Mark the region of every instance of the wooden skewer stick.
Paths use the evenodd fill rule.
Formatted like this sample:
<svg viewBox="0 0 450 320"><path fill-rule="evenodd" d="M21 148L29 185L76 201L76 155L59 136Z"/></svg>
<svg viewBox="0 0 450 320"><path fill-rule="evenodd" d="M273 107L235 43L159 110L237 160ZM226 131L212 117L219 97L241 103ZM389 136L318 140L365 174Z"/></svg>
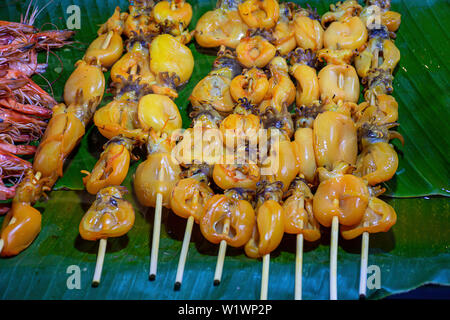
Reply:
<svg viewBox="0 0 450 320"><path fill-rule="evenodd" d="M362 237L361 257L360 270L360 279L359 294L360 298L366 298L367 278L368 254L369 250L369 232L363 232ZM379 63L379 50L375 48L372 64L374 68L377 68ZM374 106L376 102L375 100L376 98L375 94L372 94L370 100L370 105ZM367 226L367 222L364 222L363 226Z"/></svg>
<svg viewBox="0 0 450 320"><path fill-rule="evenodd" d="M105 39L102 44L101 48L103 49L107 49L110 44L111 39L113 35L113 31L109 31Z"/></svg>
<svg viewBox="0 0 450 320"><path fill-rule="evenodd" d="M378 68L379 62L379 49L375 49L373 54L372 63L372 67L374 68Z"/></svg>
<svg viewBox="0 0 450 320"><path fill-rule="evenodd" d="M0 239L0 252L1 254L4 244L4 240L2 239Z"/></svg>
<svg viewBox="0 0 450 320"><path fill-rule="evenodd" d="M224 260L226 253L227 243L225 240L221 240L219 250L217 262L215 271L214 280L214 284L215 286L219 285L221 280L224 262ZM226 217L223 225L223 229L222 234L228 234L230 225L230 218Z"/></svg>
<svg viewBox="0 0 450 320"><path fill-rule="evenodd" d="M263 265L262 272L261 287L260 300L267 300L268 294L269 271L270 259L270 253L269 253L263 256Z"/></svg>
<svg viewBox="0 0 450 320"><path fill-rule="evenodd" d="M186 261L190 241L194 222L194 217L190 215L187 221L181 252L178 265L174 290L179 290L181 286L182 280L183 278L184 268Z"/></svg>
<svg viewBox="0 0 450 320"><path fill-rule="evenodd" d="M295 277L295 300L301 300L302 298L302 276L303 254L303 234L302 233L298 234L297 235L296 240L296 244ZM303 221L301 221L301 229L303 229Z"/></svg>
<svg viewBox="0 0 450 320"><path fill-rule="evenodd" d="M363 232L362 237L361 259L360 272L360 281L359 294L360 298L365 298L366 294L367 282L367 270L368 262L369 240L369 233L367 232Z"/></svg>
<svg viewBox="0 0 450 320"><path fill-rule="evenodd" d="M100 239L98 252L95 270L93 278L92 285L93 287L97 287L100 283L101 276L103 265L106 250L107 244L107 239Z"/></svg>
<svg viewBox="0 0 450 320"><path fill-rule="evenodd" d="M161 223L162 207L163 195L159 193L156 195L155 218L154 216L153 235L152 239L151 258L150 265L149 280L151 281L155 280L157 271L158 254L159 248L160 235ZM163 181L164 172L163 168L160 168L158 177L159 181Z"/></svg>
<svg viewBox="0 0 450 320"><path fill-rule="evenodd" d="M375 49L373 54L372 63L372 67L375 68L373 69L378 68L379 60L379 49ZM376 104L376 94L372 92L370 96L370 104L371 106L375 106Z"/></svg>
<svg viewBox="0 0 450 320"><path fill-rule="evenodd" d="M337 255L338 241L339 221L338 217L334 215L332 222L331 238L330 251L330 300L337 300Z"/></svg>

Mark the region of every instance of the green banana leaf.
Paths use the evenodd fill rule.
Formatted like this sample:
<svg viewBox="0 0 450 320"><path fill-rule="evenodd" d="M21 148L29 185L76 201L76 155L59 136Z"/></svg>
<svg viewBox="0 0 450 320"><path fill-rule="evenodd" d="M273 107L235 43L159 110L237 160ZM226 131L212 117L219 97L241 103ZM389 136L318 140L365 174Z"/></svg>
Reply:
<svg viewBox="0 0 450 320"><path fill-rule="evenodd" d="M157 280L148 282L148 271L154 209L140 206L133 195L131 180L138 163L132 165L124 184L130 192L126 197L132 202L136 210L136 222L131 231L121 238L109 239L101 283L98 288L90 288L99 243L82 240L78 233L78 223L94 199L83 190L81 170L91 170L97 160L105 139L91 125L80 145L67 162L64 175L55 186L59 191L51 191L49 200L40 202L35 205L43 214L43 229L36 241L25 251L15 257L0 260L0 299L259 299L262 261L247 258L241 249L228 248L224 268L222 283L217 287L212 286L218 246L207 243L195 225L191 242L181 291L173 291L173 285L186 222L166 209L163 213ZM395 74L394 95L399 103L400 131L405 139L405 146L395 142L401 161L396 175L387 185L387 195L397 198L387 199L397 212L398 222L389 232L370 236L369 265L379 266L381 273L381 288L368 290L369 298L380 298L394 293L405 292L426 283L450 285L449 218L449 202L447 198L438 196L404 199L399 198L439 195L449 196L449 176L447 154L449 148L447 123L449 119L448 64L444 54L448 51L449 4L445 1L430 0L426 1L393 1L392 9L402 13L402 23L396 42L403 55ZM78 5L81 10L81 28L74 37L77 42L56 52L57 56L41 54L41 61L48 59L49 67L45 75L57 100L61 102L65 81L74 69L74 63L83 56L85 49L95 37L97 28L110 16L118 4L124 11L127 7L127 1L60 0L52 3L40 14L35 25L44 29L65 28L69 14L66 9L71 5ZM316 243L306 243L303 270L303 295L305 299L329 299L329 232L325 231L321 240ZM281 245L271 256L269 291L269 299L292 299L294 294L295 237L286 236ZM358 299L360 238L350 241L339 239L338 266L338 298L343 299ZM176 101L182 113L184 127L190 126L187 112L189 95L196 83L210 71L214 57L192 42L189 46L195 57L195 69L190 82L184 87ZM0 4L0 20L19 21L28 4L24 1L6 0ZM202 14L215 7L215 1L193 0L194 14L191 29ZM79 266L81 274L80 289L69 289L72 280L69 266ZM330 1L307 1L322 14L326 11ZM46 81L35 76L36 81L50 91ZM37 1L41 8L47 1ZM103 105L110 99L106 94Z"/></svg>

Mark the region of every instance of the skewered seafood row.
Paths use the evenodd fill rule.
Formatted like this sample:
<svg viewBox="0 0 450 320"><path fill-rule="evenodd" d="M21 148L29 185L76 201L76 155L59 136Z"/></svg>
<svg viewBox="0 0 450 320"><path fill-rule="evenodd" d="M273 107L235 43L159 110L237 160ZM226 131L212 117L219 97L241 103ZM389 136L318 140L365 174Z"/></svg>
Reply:
<svg viewBox="0 0 450 320"><path fill-rule="evenodd" d="M63 175L63 166L66 159L79 142L85 133L85 129L92 118L97 107L101 102L105 89L105 78L103 72L106 66L111 64L111 59L119 58L117 52L122 50L117 42L121 43L122 39L120 35L122 31L119 14L117 12L99 29L105 32L100 35L102 42L95 40L88 49L83 59L76 63L76 68L66 82L64 89L64 102L54 106L52 115L36 153L32 168L27 170L24 181L17 186L17 191L12 203L12 207L3 223L1 234L3 245L1 256L16 255L28 247L38 234L41 228L40 219L31 219L26 225L19 222L14 226L20 215L22 221L28 221L27 217L40 216L40 212L33 208L34 203L39 200L45 191L50 191L57 179ZM93 47L98 51L97 55L92 54ZM34 224L32 229L30 225L32 220Z"/></svg>
<svg viewBox="0 0 450 320"><path fill-rule="evenodd" d="M71 43L68 39L75 33L69 30L57 30L39 31L34 25L39 9L35 6L31 8L32 0L24 17L19 22L0 21L0 160L0 201L14 198L15 191L25 172L32 164L16 156L30 156L35 154L37 148L29 143L39 140L42 136L48 124L48 120L52 117L52 109L57 103L53 98L30 78L36 74L43 74L47 67L47 63L38 63L38 53L45 50L48 54L51 50L62 47ZM4 206L0 211L1 215L8 210L9 206Z"/></svg>
<svg viewBox="0 0 450 320"><path fill-rule="evenodd" d="M388 231L397 220L394 209L378 198L385 191L378 185L392 178L398 166L398 156L389 141L394 138L403 139L399 133L388 129L398 126L398 104L392 96L393 71L401 56L393 41L400 22L400 15L391 11L389 1L367 1L365 8L353 0L330 5L330 11L320 17L315 10L273 0L219 1L217 8L200 17L194 33L195 40L203 47L220 47L211 72L195 86L189 99L193 109L191 127L184 132L181 139L174 139L172 134L181 128L181 116L172 99L177 97L177 87L189 79L193 68L192 54L184 45L191 39L186 29L193 11L185 1L160 2L156 5L146 1L131 5L129 14L117 12L99 29L99 37L93 43L78 68L110 67L115 96L113 101L95 113L94 121L102 135L110 139L93 170L84 179L87 191L97 195L97 199L80 224L80 233L91 240L124 234L132 227L134 214L123 197L124 190L119 187L127 174L134 147L146 145L148 158L139 165L134 177L134 189L141 205L157 207L159 202L187 221L175 286L179 289L193 224L198 223L206 240L220 245L214 284L220 282L226 246L241 247L250 258L263 258L261 298L267 298L270 254L279 246L284 233L297 235L296 282L296 299L301 298L301 267L303 240L316 241L321 237L320 226L331 227L330 275L330 298L337 298L337 237L339 229L346 240L363 234L363 249L367 250L368 233ZM18 252L30 244L40 229L39 217L31 206L44 190L48 190L62 171L62 161L51 171L28 171L15 205L29 208L32 223L23 223L28 232ZM65 97L72 105L87 104L92 117L94 102L85 99L83 92L87 90L92 97L101 90L84 86L78 93ZM128 37L127 53L121 57L123 45L118 45L121 32ZM26 220L19 216L14 220L9 218L6 227ZM358 104L361 78L365 101ZM108 54L102 48L106 40L114 50ZM117 221L118 232L109 226L110 219ZM296 113L292 115L290 110L295 101ZM159 229L156 212L154 229ZM211 140L211 134L220 138Z"/></svg>
<svg viewBox="0 0 450 320"><path fill-rule="evenodd" d="M246 141L247 153L261 154L258 144L252 150L249 139L258 128L281 130L280 153L276 159L280 169L268 178L260 173L264 166L260 161L254 168L248 163L237 166L215 163L212 182L222 190L234 186L254 189L264 181L276 184L281 191L278 201L285 210L286 232L300 234L312 242L320 237L319 224L337 231L340 222L343 232L357 230L346 234L348 238L357 236L365 230L387 231L395 222L395 211L377 197L384 191L376 185L393 178L398 165L398 156L388 140L402 137L398 133L389 129L398 125L398 106L392 95L392 73L401 56L393 41L400 22L400 15L390 11L390 1L367 1L365 8L353 0L348 0L330 6L330 10L321 17L312 8L304 9L289 3L280 4L275 1L246 1L218 2L218 8L201 17L195 31L195 38L200 45L206 47L220 47L219 56L225 53L229 67L225 72L215 66L209 75L197 84L189 98L193 106L198 107L205 103L225 117L220 124L221 138L232 142L228 145L224 142L224 148L236 148L236 140ZM295 129L287 109L296 101ZM358 105L361 76L365 101ZM269 254L272 249L256 255L257 250L245 250L255 257ZM380 221L380 228L368 228L369 220L375 225ZM289 74L297 80L294 86ZM244 104L256 106L243 108ZM255 248L248 242L248 248ZM333 244L337 249L337 240ZM213 20L218 15L221 19Z"/></svg>
<svg viewBox="0 0 450 320"><path fill-rule="evenodd" d="M97 198L112 186L119 186L127 176L130 161L135 158L132 153L135 147L147 145L147 159L138 166L134 178L134 189L139 202L143 205L153 207L170 206L170 193L178 178L179 166L171 160L170 154L172 146L171 137L172 133L181 128L182 120L177 107L172 99L178 97L177 88L186 83L192 74L194 63L192 53L185 44L190 41L190 34L185 28L189 25L192 14L192 8L187 2L175 1L162 1L155 5L152 1L134 2L129 7L130 14L120 14L118 8L107 24L117 26L113 19L123 21L123 32L128 38L126 45L127 52L122 56L118 54L114 61L109 61L114 97L113 101L96 111L93 121L102 135L109 139L100 158L91 172L82 171L88 175L83 179L87 191L92 194L97 194ZM93 284L98 286L102 260L97 260L97 266ZM98 259L104 255L106 237L100 243ZM100 41L102 35L95 41Z"/></svg>

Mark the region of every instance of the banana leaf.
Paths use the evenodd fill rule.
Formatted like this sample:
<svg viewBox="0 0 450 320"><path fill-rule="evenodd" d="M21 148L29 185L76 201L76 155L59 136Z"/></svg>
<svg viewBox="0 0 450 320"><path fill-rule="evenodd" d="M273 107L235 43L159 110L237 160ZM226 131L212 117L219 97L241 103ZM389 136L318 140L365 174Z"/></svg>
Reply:
<svg viewBox="0 0 450 320"><path fill-rule="evenodd" d="M262 261L248 259L241 249L228 248L222 282L217 288L212 285L218 247L206 242L195 225L181 290L175 293L173 286L186 221L167 211L163 212L157 281L148 282L148 271L153 219L153 209L140 206L133 195L131 180L138 163L132 165L124 184L130 192L126 197L133 203L136 211L135 227L124 237L109 239L100 288L90 288L99 243L82 240L78 233L79 221L94 199L83 190L81 170L91 170L97 160L105 140L94 127L90 126L80 144L66 164L64 177L58 181L48 201L39 202L36 206L43 214L43 229L36 241L25 251L16 257L0 260L0 299L259 299ZM405 292L426 283L450 285L449 218L449 200L443 196L449 196L449 166L446 158L449 148L447 123L449 119L448 64L443 53L448 51L449 4L445 1L431 0L427 1L393 1L392 9L402 13L402 23L396 42L403 56L394 75L394 95L399 103L399 130L405 139L405 145L394 142L399 153L400 163L396 176L386 184L388 196L396 198L386 199L395 209L398 215L398 222L389 232L371 236L369 264L378 266L381 271L381 288L368 290L369 298L380 298L394 293ZM49 66L44 79L35 76L36 81L61 101L65 81L74 69L74 63L82 57L88 45L96 36L96 30L112 13L117 4L124 10L128 7L127 1L60 0L53 2L40 13L35 25L43 29L66 28L66 22L72 13L67 11L69 5L78 5L81 10L81 28L75 36L76 43L57 51L55 55L40 54L41 61L48 61ZM305 243L303 279L303 294L305 299L327 299L329 290L329 232L325 231L322 239L316 243ZM270 269L269 299L293 299L294 282L295 238L286 236L279 248L272 254ZM358 299L360 238L350 241L339 239L338 266L338 296L342 299ZM189 46L195 57L195 69L190 82L182 89L176 102L182 112L184 128L189 126L187 99L195 84L210 71L214 56L192 42ZM0 3L0 20L19 21L29 2L7 0ZM191 30L202 14L215 7L215 1L191 0L194 10ZM69 289L67 283L71 273L69 267L75 265L81 269L80 289ZM329 1L307 1L322 14L328 9ZM106 94L102 106L112 98ZM37 1L42 8L47 1Z"/></svg>

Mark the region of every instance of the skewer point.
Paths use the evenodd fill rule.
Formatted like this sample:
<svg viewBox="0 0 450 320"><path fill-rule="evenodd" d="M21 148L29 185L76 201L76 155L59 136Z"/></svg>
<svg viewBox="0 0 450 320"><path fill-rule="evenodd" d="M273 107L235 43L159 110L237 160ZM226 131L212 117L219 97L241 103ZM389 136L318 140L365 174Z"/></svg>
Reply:
<svg viewBox="0 0 450 320"><path fill-rule="evenodd" d="M359 297L360 300L366 300L366 295L364 294L360 294Z"/></svg>
<svg viewBox="0 0 450 320"><path fill-rule="evenodd" d="M156 275L154 274L150 274L149 277L149 281L154 281L156 277Z"/></svg>
<svg viewBox="0 0 450 320"><path fill-rule="evenodd" d="M99 286L99 282L97 281L93 281L91 285L94 289L95 288Z"/></svg>
<svg viewBox="0 0 450 320"><path fill-rule="evenodd" d="M214 281L214 286L216 286L220 285L220 280L216 279Z"/></svg>
<svg viewBox="0 0 450 320"><path fill-rule="evenodd" d="M175 282L174 289L175 291L179 291L181 286L181 282Z"/></svg>

